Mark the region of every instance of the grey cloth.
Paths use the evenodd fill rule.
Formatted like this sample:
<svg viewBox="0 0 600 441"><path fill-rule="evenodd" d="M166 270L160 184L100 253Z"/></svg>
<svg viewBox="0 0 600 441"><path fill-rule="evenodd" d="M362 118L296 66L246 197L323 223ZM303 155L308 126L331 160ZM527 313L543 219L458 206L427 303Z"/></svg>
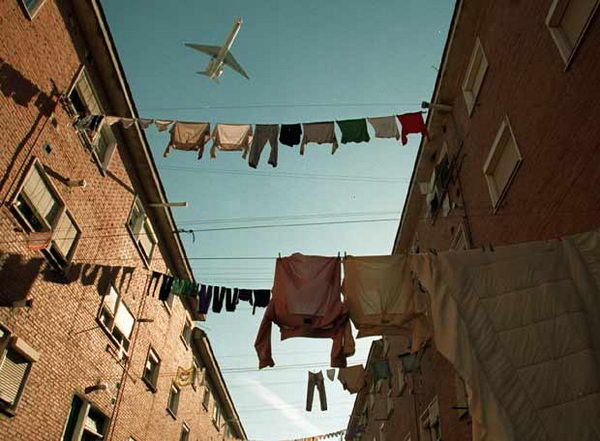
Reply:
<svg viewBox="0 0 600 441"><path fill-rule="evenodd" d="M314 390L316 386L317 390L318 388L321 407L322 412L323 411L327 410L327 403L324 382L324 378L322 372L315 373L308 371L308 378L307 400L306 411L312 411L312 407L314 396Z"/></svg>
<svg viewBox="0 0 600 441"><path fill-rule="evenodd" d="M307 123L303 124L303 133L304 133L300 149L300 155L304 154L306 144L310 143L325 144L332 144L332 154L334 154L338 147L337 139L335 133L335 126L333 122L322 122L320 123Z"/></svg>
<svg viewBox="0 0 600 441"><path fill-rule="evenodd" d="M335 369L327 369L326 374L330 381L334 381L335 379Z"/></svg>
<svg viewBox="0 0 600 441"><path fill-rule="evenodd" d="M271 145L271 150L268 162L272 167L277 167L278 153L278 145L279 125L268 125L256 124L254 135L250 149L249 162L250 167L257 168L262 152L267 142Z"/></svg>

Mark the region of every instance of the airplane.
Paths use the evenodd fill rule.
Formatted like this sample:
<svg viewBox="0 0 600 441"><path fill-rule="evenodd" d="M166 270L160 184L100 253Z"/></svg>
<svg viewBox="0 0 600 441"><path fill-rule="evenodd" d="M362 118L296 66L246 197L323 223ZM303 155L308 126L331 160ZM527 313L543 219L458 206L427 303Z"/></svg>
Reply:
<svg viewBox="0 0 600 441"><path fill-rule="evenodd" d="M211 56L209 63L205 71L197 72L198 74L206 76L219 84L219 78L224 72L223 66L227 65L247 79L250 78L231 53L230 50L243 22L241 18L236 18L231 30L222 46L214 46L185 43L185 45L198 51L202 52Z"/></svg>

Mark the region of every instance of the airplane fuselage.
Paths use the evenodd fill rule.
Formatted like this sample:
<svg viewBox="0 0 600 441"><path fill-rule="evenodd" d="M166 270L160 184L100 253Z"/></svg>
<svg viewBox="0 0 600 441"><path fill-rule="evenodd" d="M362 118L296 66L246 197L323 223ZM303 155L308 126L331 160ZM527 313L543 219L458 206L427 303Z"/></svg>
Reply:
<svg viewBox="0 0 600 441"><path fill-rule="evenodd" d="M237 18L234 23L232 28L225 40L218 53L217 56L211 58L208 66L206 70L206 75L214 81L218 81L218 78L223 74L224 59L231 48L240 29L243 22L241 18Z"/></svg>

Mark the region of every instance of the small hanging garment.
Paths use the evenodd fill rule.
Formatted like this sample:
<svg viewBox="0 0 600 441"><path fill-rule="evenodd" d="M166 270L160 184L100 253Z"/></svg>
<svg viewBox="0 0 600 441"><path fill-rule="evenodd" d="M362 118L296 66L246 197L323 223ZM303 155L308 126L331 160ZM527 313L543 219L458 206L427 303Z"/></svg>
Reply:
<svg viewBox="0 0 600 441"><path fill-rule="evenodd" d="M400 134L398 129L396 117L392 116L382 117L368 118L369 123L371 124L375 131L375 138L394 138L399 141L400 137Z"/></svg>
<svg viewBox="0 0 600 441"><path fill-rule="evenodd" d="M177 121L170 130L171 138L163 154L164 158L168 156L171 148L184 151L198 151L198 159L201 159L204 151L205 144L210 138L210 124L201 122L181 122Z"/></svg>
<svg viewBox="0 0 600 441"><path fill-rule="evenodd" d="M304 133L300 150L300 155L304 154L306 144L310 143L325 144L332 144L332 154L334 154L338 147L337 139L335 133L335 127L333 122L320 122L318 123L307 123L303 124L303 133Z"/></svg>
<svg viewBox="0 0 600 441"><path fill-rule="evenodd" d="M331 367L346 367L346 357L354 354L354 342L348 317L348 312L341 300L340 285L341 264L339 258L316 256L307 256L296 253L288 257L277 259L274 282L271 301L264 314L255 342L255 346L259 359L259 368L274 366L271 345L271 333L273 322L280 328L281 340L294 337L331 338L333 341L331 353Z"/></svg>
<svg viewBox="0 0 600 441"><path fill-rule="evenodd" d="M399 254L378 256L348 256L343 260L345 278L343 282L342 289L352 322L358 331L358 338L377 335L402 335L413 338L413 347L418 347L422 341L429 337L429 329L426 318L427 308L426 296L419 292L412 274L411 260L410 256Z"/></svg>
<svg viewBox="0 0 600 441"><path fill-rule="evenodd" d="M175 279L171 276L167 275L163 275L161 287L159 293L159 300L163 301L167 301L169 297L171 294L171 289Z"/></svg>
<svg viewBox="0 0 600 441"><path fill-rule="evenodd" d="M280 134L279 141L283 144L292 147L296 145L300 144L302 132L302 128L301 124L282 124L280 130Z"/></svg>
<svg viewBox="0 0 600 441"><path fill-rule="evenodd" d="M141 128L143 129L147 129L154 121L153 119L138 119L138 122Z"/></svg>
<svg viewBox="0 0 600 441"><path fill-rule="evenodd" d="M111 126L120 121L121 118L116 116L106 116L105 119L105 123Z"/></svg>
<svg viewBox="0 0 600 441"><path fill-rule="evenodd" d="M363 119L354 119L350 120L336 121L342 133L341 143L344 144L352 142L357 143L369 142L370 138L367 127L366 121L363 117Z"/></svg>
<svg viewBox="0 0 600 441"><path fill-rule="evenodd" d="M194 384L196 377L196 369L193 365L189 368L178 367L175 379L175 384L180 387L184 387L189 386Z"/></svg>
<svg viewBox="0 0 600 441"><path fill-rule="evenodd" d="M321 410L323 411L327 411L327 402L323 375L321 371L314 373L309 371L308 374L307 392L307 396L306 411L312 411L312 406L314 399L314 389L318 388Z"/></svg>
<svg viewBox="0 0 600 441"><path fill-rule="evenodd" d="M188 281L183 279L175 279L175 280L172 286L172 293L181 297L194 297L197 295L198 287L198 283Z"/></svg>
<svg viewBox="0 0 600 441"><path fill-rule="evenodd" d="M212 134L213 142L210 153L212 159L216 158L216 153L217 149L223 151L243 151L242 157L246 159L253 134L252 127L248 124L217 124Z"/></svg>
<svg viewBox="0 0 600 441"><path fill-rule="evenodd" d="M128 129L133 126L134 122L135 124L135 119L129 118L121 118L120 121L123 128Z"/></svg>
<svg viewBox="0 0 600 441"><path fill-rule="evenodd" d="M493 252L474 250L441 252L435 255L425 253L414 255L416 273L429 296L436 349L449 361L468 388L473 441L494 440L598 440L600 432L600 372L598 353L600 346L600 229L557 239L523 243L495 248Z"/></svg>
<svg viewBox="0 0 600 441"><path fill-rule="evenodd" d="M327 369L326 372L326 374L328 378L330 381L334 381L335 379L335 374L336 370L334 369Z"/></svg>
<svg viewBox="0 0 600 441"><path fill-rule="evenodd" d="M148 284L148 290L147 295L151 295L153 298L156 291L156 289L160 283L160 279L161 280L163 275L157 271L152 271L152 275L150 277L150 281Z"/></svg>
<svg viewBox="0 0 600 441"><path fill-rule="evenodd" d="M199 293L199 298L198 305L200 314L207 314L210 307L213 294L213 287L211 286L201 285Z"/></svg>
<svg viewBox="0 0 600 441"><path fill-rule="evenodd" d="M160 133L161 132L166 131L169 127L175 121L169 120L155 120L154 123Z"/></svg>
<svg viewBox="0 0 600 441"><path fill-rule="evenodd" d="M253 304L253 315L254 315L257 307L265 308L269 305L271 294L271 290L265 289L260 290L253 290L253 303L252 301L249 303Z"/></svg>
<svg viewBox="0 0 600 441"><path fill-rule="evenodd" d="M238 301L238 289L236 288L232 289L230 288L226 288L225 301L225 305L226 311L230 312L234 312L236 308Z"/></svg>
<svg viewBox="0 0 600 441"><path fill-rule="evenodd" d="M407 135L414 133L420 133L424 136L429 140L429 135L422 116L422 112L416 112L414 113L408 113L400 115L397 115L397 117L400 122L402 128L401 137L402 144L406 145L408 141Z"/></svg>
<svg viewBox="0 0 600 441"><path fill-rule="evenodd" d="M213 290L212 313L220 313L222 309L225 297L225 289L224 287L219 287L215 286L214 285Z"/></svg>
<svg viewBox="0 0 600 441"><path fill-rule="evenodd" d="M238 294L238 300L241 301L249 302L251 306L253 303L253 290L249 289L239 289Z"/></svg>
<svg viewBox="0 0 600 441"><path fill-rule="evenodd" d="M365 376L366 378L365 370L362 364L358 365L350 366L349 367L340 369L338 375L338 379L343 386L345 390L349 391L352 394L358 393L362 389L365 384Z"/></svg>
<svg viewBox="0 0 600 441"><path fill-rule="evenodd" d="M249 162L249 166L253 168L257 168L262 152L267 142L269 142L271 149L268 163L273 167L277 167L278 153L278 143L279 125L271 125L257 124L255 127L254 135L250 149Z"/></svg>

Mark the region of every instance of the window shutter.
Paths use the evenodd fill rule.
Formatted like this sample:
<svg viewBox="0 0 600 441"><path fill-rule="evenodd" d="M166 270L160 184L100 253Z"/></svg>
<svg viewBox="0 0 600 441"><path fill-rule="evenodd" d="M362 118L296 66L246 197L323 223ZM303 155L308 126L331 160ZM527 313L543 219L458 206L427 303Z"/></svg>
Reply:
<svg viewBox="0 0 600 441"><path fill-rule="evenodd" d="M0 367L0 399L4 400L12 405L16 404L20 389L28 369L30 362L22 356L14 351L8 349Z"/></svg>
<svg viewBox="0 0 600 441"><path fill-rule="evenodd" d="M138 241L140 246L143 250L145 255L149 260L152 256L152 253L154 245L154 236L153 232L148 223L148 218L144 222L138 237Z"/></svg>
<svg viewBox="0 0 600 441"><path fill-rule="evenodd" d="M23 188L23 192L40 216L46 221L49 227L53 224L56 216L59 211L60 205L51 192L47 184L43 179L41 174L37 167L33 166L30 174Z"/></svg>
<svg viewBox="0 0 600 441"><path fill-rule="evenodd" d="M103 113L97 98L92 88L89 80L85 71L81 76L78 82L76 87L89 111L91 115L99 115L103 114Z"/></svg>
<svg viewBox="0 0 600 441"><path fill-rule="evenodd" d="M128 340L131 336L135 320L133 316L122 301L119 305L117 312L115 316L115 325L123 334Z"/></svg>
<svg viewBox="0 0 600 441"><path fill-rule="evenodd" d="M597 0L570 0L569 4L567 7L561 20L561 26L564 32L565 37L572 48L576 46L580 36L584 30L589 19L596 5Z"/></svg>
<svg viewBox="0 0 600 441"><path fill-rule="evenodd" d="M58 249L65 258L67 257L78 235L78 232L71 218L65 210L58 222L53 235L55 244Z"/></svg>

